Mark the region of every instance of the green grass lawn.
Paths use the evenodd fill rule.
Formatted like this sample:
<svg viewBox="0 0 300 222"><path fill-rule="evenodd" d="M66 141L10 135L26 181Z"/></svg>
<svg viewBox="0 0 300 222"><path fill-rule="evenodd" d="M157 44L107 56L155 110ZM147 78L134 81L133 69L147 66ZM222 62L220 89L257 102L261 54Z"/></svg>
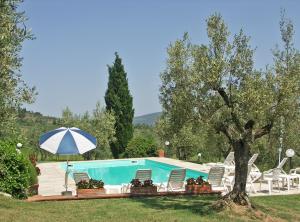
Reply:
<svg viewBox="0 0 300 222"><path fill-rule="evenodd" d="M37 202L31 203L23 201L9 199L5 197L0 196L0 222L23 221L21 222L42 221L56 222L63 221L101 221L120 221L124 222L131 221L142 221L146 222L151 221L178 222L183 221L187 222L200 221L261 221L261 218L257 218L253 213L247 212L227 211L216 212L211 208L212 202L213 204L217 197L200 196L139 198L131 199L109 199L51 202ZM258 209L271 216L276 221L300 221L300 195L293 195L289 196L257 197L251 199ZM270 221L268 217L266 221Z"/></svg>

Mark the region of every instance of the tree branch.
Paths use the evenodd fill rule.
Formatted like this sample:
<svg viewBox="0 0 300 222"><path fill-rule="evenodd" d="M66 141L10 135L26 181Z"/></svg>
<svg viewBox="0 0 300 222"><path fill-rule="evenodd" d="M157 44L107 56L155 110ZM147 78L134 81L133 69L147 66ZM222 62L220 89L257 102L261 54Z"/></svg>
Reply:
<svg viewBox="0 0 300 222"><path fill-rule="evenodd" d="M232 119L235 124L237 128L240 133L244 133L244 130L236 114L232 111L231 114Z"/></svg>
<svg viewBox="0 0 300 222"><path fill-rule="evenodd" d="M229 108L233 108L232 104L227 94L224 89L225 88L220 88L222 87L216 89L217 92L218 90L218 92L223 99L225 103Z"/></svg>
<svg viewBox="0 0 300 222"><path fill-rule="evenodd" d="M241 123L240 122L236 114L234 113L233 108L233 104L231 100L229 98L227 94L224 89L225 88L218 87L220 88L215 89L223 99L225 103L231 110L231 116L233 121L237 128L240 133L244 133L244 130Z"/></svg>
<svg viewBox="0 0 300 222"><path fill-rule="evenodd" d="M254 140L255 140L269 133L270 133L271 130L273 126L273 123L270 123L261 128L256 131L254 135Z"/></svg>
<svg viewBox="0 0 300 222"><path fill-rule="evenodd" d="M233 139L231 133L229 131L229 127L226 125L222 124L214 128L219 132L222 132L228 139L230 144L233 144Z"/></svg>
<svg viewBox="0 0 300 222"><path fill-rule="evenodd" d="M253 142L253 138L252 134L255 123L254 120L249 120L244 126L245 132L244 130L243 137L244 141L251 143Z"/></svg>

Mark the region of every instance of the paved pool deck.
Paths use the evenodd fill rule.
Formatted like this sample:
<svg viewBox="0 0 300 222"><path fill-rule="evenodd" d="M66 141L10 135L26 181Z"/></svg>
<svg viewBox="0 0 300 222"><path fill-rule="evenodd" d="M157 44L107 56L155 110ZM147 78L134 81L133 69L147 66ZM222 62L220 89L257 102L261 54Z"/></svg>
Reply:
<svg viewBox="0 0 300 222"><path fill-rule="evenodd" d="M41 174L38 178L39 184L39 195L48 196L61 195L61 192L65 190L64 183L65 185L65 171L61 167L62 162L50 162L48 163L39 163L37 166L41 169ZM176 166L193 170L201 172L208 173L212 165L204 164L198 164L169 158L155 157L150 157L148 158L130 158L130 160L147 159ZM279 191L275 189L272 195L279 195L300 194L300 189L297 184L289 190L283 188ZM254 187L258 192L254 193L250 193L251 196L256 196L269 195L268 188L267 184L263 184L260 190L260 183L254 183ZM120 186L107 185L105 187L109 194L120 193ZM76 196L76 188L74 180L69 178L68 181L68 190L73 192L71 193ZM111 161L110 159L106 161Z"/></svg>

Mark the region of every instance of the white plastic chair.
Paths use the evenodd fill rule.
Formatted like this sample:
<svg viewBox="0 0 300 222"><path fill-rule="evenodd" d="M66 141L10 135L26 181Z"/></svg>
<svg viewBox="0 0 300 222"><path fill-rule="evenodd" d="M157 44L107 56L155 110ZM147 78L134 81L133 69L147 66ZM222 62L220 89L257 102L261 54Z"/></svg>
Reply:
<svg viewBox="0 0 300 222"><path fill-rule="evenodd" d="M289 173L288 174L284 171L282 169L280 176L280 177L282 180L282 185L284 188L284 182L287 182L287 189L290 190L291 183L292 181L292 186L294 186L294 182L297 181L298 181L298 189L300 189L300 174L297 173L297 168L295 169L291 169ZM298 168L298 171L300 171L300 168Z"/></svg>
<svg viewBox="0 0 300 222"><path fill-rule="evenodd" d="M291 185L291 181L293 186L295 180L300 180L300 174L298 174L292 173L295 171L291 171L289 174L284 171L283 168L283 167L287 161L288 158L286 157L281 160L281 161L278 165L276 169L280 169L280 175L279 177L282 181L282 187L286 186L285 185L285 181L287 184L287 189L290 190ZM275 169L269 169L271 170L266 171L263 173L264 177L270 177L272 175L272 171ZM298 187L300 190L300 181Z"/></svg>
<svg viewBox="0 0 300 222"><path fill-rule="evenodd" d="M293 183L296 178L298 181L298 189L300 189L300 166L299 168L291 169L289 173L290 177L293 177Z"/></svg>
<svg viewBox="0 0 300 222"><path fill-rule="evenodd" d="M274 168L276 169L272 169L271 177L270 175L265 176L263 173L263 176L260 181L260 189L261 191L261 186L262 182L267 181L265 182L269 182L268 183L269 194L271 195L273 188L273 183L276 183L279 191L280 193L279 179L280 181L281 169L279 168Z"/></svg>

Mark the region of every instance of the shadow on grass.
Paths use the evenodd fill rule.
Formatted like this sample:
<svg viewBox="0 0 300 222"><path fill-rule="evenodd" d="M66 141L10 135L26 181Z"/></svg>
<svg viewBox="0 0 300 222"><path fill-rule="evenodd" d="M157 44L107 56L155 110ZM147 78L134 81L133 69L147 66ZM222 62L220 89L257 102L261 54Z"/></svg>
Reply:
<svg viewBox="0 0 300 222"><path fill-rule="evenodd" d="M165 197L137 198L133 198L132 201L138 202L143 204L144 207L148 208L152 208L158 210L179 210L190 211L195 214L200 215L208 215L219 212L212 207L212 206L218 199L218 197L214 196L180 196L176 197L172 196L174 197Z"/></svg>

